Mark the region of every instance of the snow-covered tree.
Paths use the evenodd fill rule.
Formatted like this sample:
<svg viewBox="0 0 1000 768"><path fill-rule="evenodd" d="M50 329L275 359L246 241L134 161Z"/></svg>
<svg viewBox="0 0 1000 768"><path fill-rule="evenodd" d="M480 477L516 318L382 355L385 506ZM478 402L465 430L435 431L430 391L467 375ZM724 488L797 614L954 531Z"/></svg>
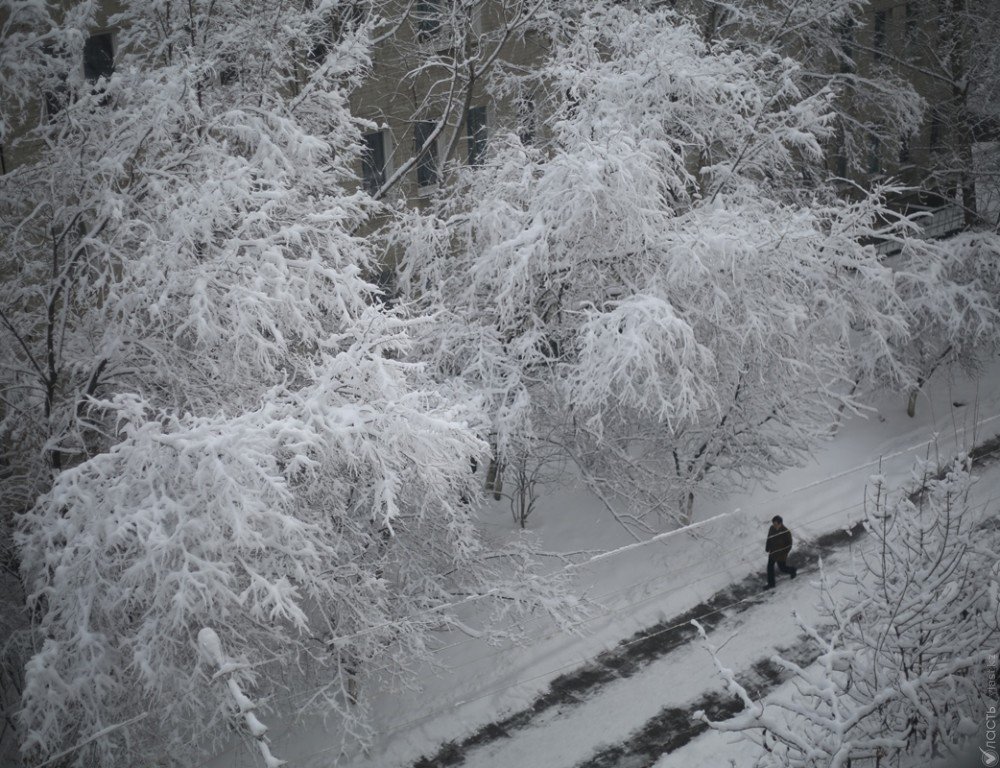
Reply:
<svg viewBox="0 0 1000 768"><path fill-rule="evenodd" d="M774 656L773 661L789 672L794 685L754 702L710 647L717 665L731 692L742 699L745 710L729 720L709 723L713 729L740 733L761 747L755 765L791 768L822 766L837 768L863 758L875 765L926 764L942 756L957 756L978 729L977 720L985 710L987 695L985 662L994 651L1000 623L1000 563L994 526L995 505L971 506L967 498L972 479L967 461L959 458L942 477L930 477L928 467L919 466L915 475L923 489L916 496L890 494L877 476L869 493L865 525L869 538L859 544L854 570L837 576L824 572L821 582L821 622L818 626L800 625L815 646L818 659L804 667Z"/></svg>
<svg viewBox="0 0 1000 768"><path fill-rule="evenodd" d="M900 55L882 51L878 54L905 77L922 84L931 104L925 129L909 138L910 142L927 150L929 167L922 184L963 209L965 227L981 226L983 214L989 213L991 218L987 223L995 230L1000 222L997 213L998 188L997 178L1000 162L998 118L1000 114L1000 57L996 42L1000 29L1000 7L990 0L952 0L938 3L933 0L914 0L907 6L904 49Z"/></svg>
<svg viewBox="0 0 1000 768"><path fill-rule="evenodd" d="M540 107L546 143L526 146L516 135L497 137L485 167L465 169L429 210L401 215L392 236L403 253L400 281L412 298L444 310L424 349L443 371L458 374L488 398L497 448L501 456L523 435L558 433L593 485L625 492L637 509L688 519L695 491L730 487L794 462L827 431L837 407L847 402L858 360L865 371L904 372L894 350L907 335L907 316L891 270L880 262L871 241L894 226L878 192L848 203L803 170L824 160L821 143L830 136L832 91L803 91L797 62L770 49L705 39L698 22L661 7L633 10L618 4L591 4L552 27L552 54L538 69L532 90L547 97Z"/></svg>
<svg viewBox="0 0 1000 768"><path fill-rule="evenodd" d="M842 176L871 172L872 154L895 157L920 125L924 103L906 76L872 48L873 8L869 0L785 0L732 3L708 0L704 5L702 26L707 37L727 40L742 47L753 46L776 50L795 58L799 66L796 77L804 93L823 91L834 94L829 108L830 132L825 144L829 151L826 168L810 168L807 173L825 175L826 169ZM887 42L885 29L880 32L882 48Z"/></svg>
<svg viewBox="0 0 1000 768"><path fill-rule="evenodd" d="M943 241L931 244L903 241L901 254L897 257L897 284L910 314L913 331L909 340L900 346L897 354L906 362L909 373L904 385L908 390L907 414L914 417L918 397L925 382L940 368L956 364L976 373L981 360L1000 346L1000 236L987 231L968 231ZM928 250L934 257L928 260L919 250Z"/></svg>
<svg viewBox="0 0 1000 768"><path fill-rule="evenodd" d="M4 153L4 147L9 151L9 143L27 117L25 113L34 88L43 75L45 62L42 47L38 44L45 39L45 33L50 27L50 21L45 6L33 0L11 0L4 4L0 18L0 40L3 44L0 48L0 90L4 95L4 100L0 107L0 158L3 162L0 168L0 174L6 173L10 159Z"/></svg>
<svg viewBox="0 0 1000 768"><path fill-rule="evenodd" d="M390 171L371 192L377 200L394 200L415 169L430 159L431 173L438 181L446 177L451 160L478 152L469 148L469 107L482 104L483 95L496 86L498 73L523 68L539 56L540 40L530 40L531 33L540 29L555 9L570 5L560 0L437 0L417 3L412 0L369 0L379 14L374 33L378 43L378 83L375 97L361 103L365 115L380 125L395 124L408 135L395 135L395 141L405 145L413 141L413 152L397 152ZM510 112L510 122L517 120L518 106L515 100L494 103L490 119ZM418 123L428 128L417 137L413 129ZM392 98L377 98L382 90Z"/></svg>
<svg viewBox="0 0 1000 768"><path fill-rule="evenodd" d="M994 137L1000 97L995 40L1000 28L1000 13L994 4L970 0L942 3L919 0L892 9L876 8L863 0L785 0L767 3L708 3L704 18L706 32L745 45L768 44L793 55L800 64L799 81L807 93L823 87L833 92L829 167L837 174L881 173L882 158L899 157L900 169L925 190L943 191L948 199L967 198L966 225L973 225L977 216L977 188L988 194L995 186L996 147L986 140ZM890 386L908 391L911 416L922 384L940 366L955 362L974 368L978 354L996 342L996 310L995 239L981 233L934 245L910 240L897 244L902 253L891 262L897 273L897 287L907 302L912 332L896 352L908 369L901 380L893 370ZM907 164L915 159L930 161L927 178L916 179Z"/></svg>
<svg viewBox="0 0 1000 768"><path fill-rule="evenodd" d="M457 625L451 604L481 596L494 599L494 618L544 603L558 613L564 606L551 583L525 576L533 566L523 546L487 551L460 499L470 491L469 461L486 453L473 398L438 387L421 365L404 361L414 328L425 322L384 306L369 276L377 270L376 251L358 233L373 206L356 182L361 127L347 103L366 72L373 20L336 1L257 4L228 0L179 4L137 0L106 21L114 33L113 66L104 37L93 56L98 4L83 2L52 23L40 16L32 51L44 51L45 69L33 92L47 91L47 107L19 144L26 161L0 178L0 321L4 515L14 517L31 647L18 721L23 757L38 762L66 753L67 764L131 765L163 753L182 763L188 751L245 724L199 647L199 630L212 627L247 696L263 702L278 688L308 684L325 713L340 713L347 732L363 738L371 732L363 693L355 706L356 681L369 674L398 675L427 647L427 631ZM16 84L18 61L4 56L3 85Z"/></svg>

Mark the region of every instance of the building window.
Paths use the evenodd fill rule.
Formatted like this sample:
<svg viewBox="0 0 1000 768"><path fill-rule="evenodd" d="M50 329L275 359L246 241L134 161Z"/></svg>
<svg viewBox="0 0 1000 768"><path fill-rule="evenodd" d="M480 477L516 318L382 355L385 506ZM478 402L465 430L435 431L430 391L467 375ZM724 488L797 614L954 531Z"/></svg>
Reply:
<svg viewBox="0 0 1000 768"><path fill-rule="evenodd" d="M391 268L384 268L375 274L372 281L378 287L378 292L374 299L390 309L396 302L400 294L395 270Z"/></svg>
<svg viewBox="0 0 1000 768"><path fill-rule="evenodd" d="M240 71L238 66L231 64L225 64L219 71L219 81L221 86L231 86L238 82L240 77Z"/></svg>
<svg viewBox="0 0 1000 768"><path fill-rule="evenodd" d="M487 114L485 105L469 108L466 115L468 164L472 166L482 165L486 150L487 142Z"/></svg>
<svg viewBox="0 0 1000 768"><path fill-rule="evenodd" d="M84 76L89 82L96 82L102 77L109 78L114 72L114 62L113 41L111 33L103 33L88 37L84 44L83 56Z"/></svg>
<svg viewBox="0 0 1000 768"><path fill-rule="evenodd" d="M886 49L887 35L888 13L886 10L880 10L875 12L874 19L873 39L874 57L876 62L881 61Z"/></svg>
<svg viewBox="0 0 1000 768"><path fill-rule="evenodd" d="M523 145L528 146L534 144L537 128L536 122L537 120L536 110L534 101L530 99L521 99L517 105L518 135L520 140Z"/></svg>
<svg viewBox="0 0 1000 768"><path fill-rule="evenodd" d="M952 40L957 31L955 27L957 20L956 15L957 11L950 10L951 0L938 0L937 5L937 16L933 23L933 27L937 29L937 39L939 44L945 44Z"/></svg>
<svg viewBox="0 0 1000 768"><path fill-rule="evenodd" d="M43 95L45 106L45 113L47 118L51 120L61 111L67 100L67 90L65 86L61 86L55 90L46 91Z"/></svg>
<svg viewBox="0 0 1000 768"><path fill-rule="evenodd" d="M317 67L321 65L325 62L330 50L330 46L328 38L333 36L328 34L315 41L310 47L307 53L307 59L311 65Z"/></svg>
<svg viewBox="0 0 1000 768"><path fill-rule="evenodd" d="M847 177L848 169L847 144L845 135L841 132L837 139L836 149L834 154L835 166L835 172L837 176L843 179Z"/></svg>
<svg viewBox="0 0 1000 768"><path fill-rule="evenodd" d="M916 2L911 1L906 3L904 9L904 44L908 53L912 53L917 43L918 33L919 29L918 24L918 16Z"/></svg>
<svg viewBox="0 0 1000 768"><path fill-rule="evenodd" d="M848 19L838 25L838 36L840 41L841 57L841 64L840 69L842 73L849 73L855 70L854 56L855 56L854 19Z"/></svg>
<svg viewBox="0 0 1000 768"><path fill-rule="evenodd" d="M426 40L435 36L441 31L442 23L442 0L417 0L415 14L419 40Z"/></svg>
<svg viewBox="0 0 1000 768"><path fill-rule="evenodd" d="M882 172L881 149L881 142L878 134L871 134L868 139L868 173L872 175L878 174Z"/></svg>
<svg viewBox="0 0 1000 768"><path fill-rule="evenodd" d="M932 152L940 151L942 144L942 138L943 124L940 116L934 113L931 117L929 132L929 150Z"/></svg>
<svg viewBox="0 0 1000 768"><path fill-rule="evenodd" d="M843 150L836 155L836 174L839 178L844 179L847 177L848 171L848 161L847 156Z"/></svg>
<svg viewBox="0 0 1000 768"><path fill-rule="evenodd" d="M437 123L433 121L419 121L414 125L415 152L418 157L417 168L417 178L418 186L423 188L438 184L438 152L436 138L431 139L437 127Z"/></svg>
<svg viewBox="0 0 1000 768"><path fill-rule="evenodd" d="M364 3L353 0L347 2L341 1L332 17L332 26L333 40L338 42L344 40L348 33L354 32L365 21L367 14L367 8Z"/></svg>
<svg viewBox="0 0 1000 768"><path fill-rule="evenodd" d="M65 69L62 65L62 53L50 42L44 42L42 46L42 51L45 56L58 62L53 68L57 71L48 81L42 95L45 108L45 117L49 120L53 119L68 101L68 88L66 83L67 77Z"/></svg>
<svg viewBox="0 0 1000 768"><path fill-rule="evenodd" d="M375 194L386 182L386 148L385 133L381 131L363 134L362 167L362 180L364 189L370 194Z"/></svg>
<svg viewBox="0 0 1000 768"><path fill-rule="evenodd" d="M317 67L324 64L330 52L350 34L356 31L366 18L366 10L362 3L352 0L341 0L335 9L324 16L324 20L317 26L313 28L310 36L311 42L308 46L306 57L310 64Z"/></svg>

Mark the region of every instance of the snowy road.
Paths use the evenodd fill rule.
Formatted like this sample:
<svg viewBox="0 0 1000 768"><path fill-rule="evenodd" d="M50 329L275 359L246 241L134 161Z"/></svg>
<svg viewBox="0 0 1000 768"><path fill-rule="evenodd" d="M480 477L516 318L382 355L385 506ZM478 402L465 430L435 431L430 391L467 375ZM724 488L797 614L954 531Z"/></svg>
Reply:
<svg viewBox="0 0 1000 768"><path fill-rule="evenodd" d="M829 534L799 550L793 560L801 569L796 581L781 576L773 592L763 590L763 578L749 577L718 593L685 614L653 626L598 656L594 661L554 681L549 691L527 708L488 725L460 742L446 744L437 754L417 761L412 768L544 766L556 768L718 768L739 760L741 747L732 736L712 732L690 718L693 712L703 708L713 719L723 719L739 710L735 699L725 694L710 657L697 638L689 620L697 617L726 665L738 671L741 680L753 696L761 696L781 684L783 677L769 659L775 652L798 663L809 663L817 653L802 639L796 616L808 623L817 620L819 558L830 572L846 566L869 539L857 530ZM979 484L978 503L996 506L1000 469L991 464L988 481Z"/></svg>
<svg viewBox="0 0 1000 768"><path fill-rule="evenodd" d="M552 685L560 694L534 706L488 726L458 744L448 745L433 757L419 761L413 768L462 765L472 768L506 768L510 766L544 765L548 768L599 768L648 766L701 731L702 727L690 721L690 713L701 708L723 714L719 706L729 704L708 655L698 641L690 620L695 617L709 632L709 641L721 649L727 664L747 672L753 688L775 684L776 671L765 661L777 648L803 661L797 641L799 633L793 610L808 622L816 618L814 578L821 553L826 566L834 568L848 560L850 549L862 540L839 531L798 552L795 560L802 569L796 581L782 576L773 592L764 591L763 578L748 578L719 593L682 616L648 629Z"/></svg>

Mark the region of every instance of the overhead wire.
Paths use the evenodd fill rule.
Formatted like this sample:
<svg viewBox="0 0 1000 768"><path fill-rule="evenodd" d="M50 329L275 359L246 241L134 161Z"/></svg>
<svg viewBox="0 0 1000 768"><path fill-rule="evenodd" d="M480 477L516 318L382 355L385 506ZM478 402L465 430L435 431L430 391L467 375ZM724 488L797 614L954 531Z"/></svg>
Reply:
<svg viewBox="0 0 1000 768"><path fill-rule="evenodd" d="M676 574L690 569L691 565L682 565L674 568L659 572L645 579L629 583L591 598L590 602L599 603L611 596L652 583L665 580ZM813 523L863 506L864 500L803 521L798 521L800 525ZM478 641L478 638L468 637L434 649L430 653L436 654ZM749 550L757 544L745 542L733 547L712 552L716 557ZM588 623L602 617L607 614L596 614L569 626L573 627ZM624 608L632 607L664 592L656 592ZM526 623L541 622L548 618L544 615L530 618ZM730 571L732 567L710 572L706 575L714 575ZM749 557L741 557L737 563L749 563L753 559ZM685 582L684 586L703 580L697 579L693 582ZM809 539L803 539L807 544ZM615 609L619 612L624 609ZM496 654L490 654L487 658Z"/></svg>
<svg viewBox="0 0 1000 768"><path fill-rule="evenodd" d="M633 542L620 547L602 552L583 561L571 563L548 573L531 575L530 580L535 581L551 578L561 573L585 567L594 563L625 552L635 550L680 534L686 533L742 511L735 510L731 512L726 512L684 527L667 531L639 542ZM821 484L879 464L884 461L930 445L934 443L933 439L878 457L879 458L788 491L782 495L786 497L803 490L807 490ZM439 604L410 615L408 619L418 618L449 609L458 607L499 594L500 590L495 589L466 596L456 601ZM393 626L397 622L387 621L336 637L338 642L354 639L378 630ZM819 520L841 513L853 507L863 505L863 501L815 518ZM976 427L993 420L1000 419L1000 413L977 422ZM471 642L477 638L465 638L454 646ZM280 654L271 657L266 663L270 663L281 658ZM660 579L661 575L653 576L649 581ZM621 590L631 588L635 585L628 585Z"/></svg>
<svg viewBox="0 0 1000 768"><path fill-rule="evenodd" d="M811 489L836 479L867 469L876 467L883 462L931 446L936 442L934 438L890 453L882 455L878 458L800 486L780 494L775 498L780 499L789 497L802 491ZM864 500L805 521L805 523L816 522L864 505ZM652 538L617 550L611 550L581 564L585 565L609 555L617 554L627 549L632 549L652 542L656 539ZM605 594L601 598L636 586L663 578L665 574L658 574L643 581L634 583ZM457 642L433 651L443 650L476 641L478 638L464 638ZM978 421L971 428L975 430L982 425L1000 418L1000 413ZM724 550L721 554L742 549L743 545L729 550ZM669 533L684 532L684 527ZM674 570L676 571L685 570L685 565ZM969 427L963 427L960 431L968 431ZM989 454L994 454L998 451L994 450ZM544 620L543 616L538 620Z"/></svg>

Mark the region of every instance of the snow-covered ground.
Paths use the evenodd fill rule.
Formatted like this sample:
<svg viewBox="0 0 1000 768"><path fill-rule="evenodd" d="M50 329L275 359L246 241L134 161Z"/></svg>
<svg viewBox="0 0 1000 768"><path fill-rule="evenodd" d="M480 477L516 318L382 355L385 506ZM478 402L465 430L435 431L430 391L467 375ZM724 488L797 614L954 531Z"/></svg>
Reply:
<svg viewBox="0 0 1000 768"><path fill-rule="evenodd" d="M908 478L915 456L947 456L1000 433L1000 361L994 361L976 381L942 371L926 386L913 419L906 417L904 396L886 397L875 403L868 419L850 418L831 441L820 447L806 466L789 470L759 486L724 498L698 500L695 521L726 515L693 531L671 536L578 568L579 588L594 604L592 616L571 635L540 621L526 627L527 640L519 646L490 647L476 640L447 636L436 656L441 668L421 670L418 689L380 691L374 709L379 738L369 753L337 757L341 742L335 727L311 720L285 724L270 722L271 751L294 766L349 765L358 768L405 766L489 722L529 704L555 678L644 627L680 614L734 581L759 572L763 588L763 539L771 516L781 514L800 543L860 519L866 479L877 470L893 485ZM465 766L576 765L606 744L622 740L665 705L690 703L700 691L719 686L710 658L696 643L676 650L632 678L611 682L567 713L554 708L511 738L468 753ZM816 596L807 571L794 583L781 576L777 590L752 609L725 621L711 633L726 662L737 669L795 640L793 608L809 617ZM613 550L633 542L596 500L582 489L556 489L542 499L528 524L545 551ZM707 733L663 760L657 766L723 766L742 753L731 737ZM517 535L510 513L504 502L484 508L481 522L497 536ZM237 745L208 763L215 766L251 766L256 756ZM1000 494L1000 472L992 470L977 491L982 504ZM846 550L828 563L833 567L847 554Z"/></svg>

